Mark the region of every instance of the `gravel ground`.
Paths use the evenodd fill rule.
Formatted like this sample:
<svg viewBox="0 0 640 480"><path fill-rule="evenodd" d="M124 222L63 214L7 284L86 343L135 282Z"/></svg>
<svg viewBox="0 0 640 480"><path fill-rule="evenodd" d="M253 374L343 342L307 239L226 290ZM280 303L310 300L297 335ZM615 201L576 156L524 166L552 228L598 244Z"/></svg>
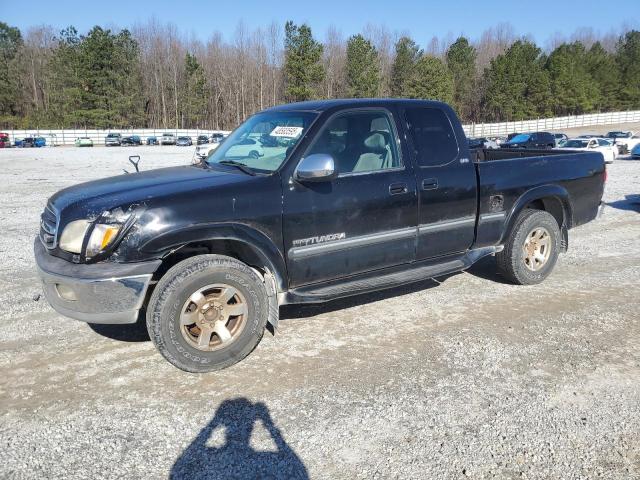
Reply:
<svg viewBox="0 0 640 480"><path fill-rule="evenodd" d="M190 162L193 148L163 147L70 149L0 150L0 341L0 478L350 478L564 478L640 479L640 161L620 160L610 166L605 198L609 206L603 218L570 232L570 251L562 256L552 277L537 287L506 286L494 272L494 259L485 259L468 272L389 291L332 302L322 306L283 308L279 333L266 336L255 352L240 364L219 373L200 375L185 374L163 361L139 326L97 328L59 316L35 296L40 292L31 250L41 211L48 196L64 186L121 172L129 153L142 154L142 169Z"/></svg>

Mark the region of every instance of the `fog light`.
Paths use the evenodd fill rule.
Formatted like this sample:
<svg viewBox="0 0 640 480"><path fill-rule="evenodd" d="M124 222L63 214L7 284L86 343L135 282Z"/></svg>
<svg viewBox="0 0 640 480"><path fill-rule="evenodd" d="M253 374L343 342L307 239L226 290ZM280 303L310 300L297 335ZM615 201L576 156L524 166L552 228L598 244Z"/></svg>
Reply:
<svg viewBox="0 0 640 480"><path fill-rule="evenodd" d="M68 301L77 301L78 299L76 294L74 290L70 287L66 285L62 284L55 284L56 291L61 298Z"/></svg>

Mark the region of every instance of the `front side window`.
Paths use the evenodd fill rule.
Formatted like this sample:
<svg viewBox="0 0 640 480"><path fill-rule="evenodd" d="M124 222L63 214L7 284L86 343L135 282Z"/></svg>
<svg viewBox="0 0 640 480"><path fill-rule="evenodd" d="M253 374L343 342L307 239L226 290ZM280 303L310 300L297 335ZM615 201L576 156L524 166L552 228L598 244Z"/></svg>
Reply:
<svg viewBox="0 0 640 480"><path fill-rule="evenodd" d="M260 173L271 173L280 167L292 149L300 140L318 114L309 112L267 112L254 115L242 124L225 139L217 149L213 151L206 161L210 165L230 163L240 164Z"/></svg>
<svg viewBox="0 0 640 480"><path fill-rule="evenodd" d="M305 155L318 154L330 154L333 158L338 174L343 174L372 172L401 167L401 163L396 147L395 136L390 119L385 112L367 111L347 113L333 118L319 134L316 140Z"/></svg>
<svg viewBox="0 0 640 480"><path fill-rule="evenodd" d="M405 111L405 116L408 128L414 146L417 164L424 167L443 165L453 161L458 156L458 144L450 121L444 111L436 108L410 108Z"/></svg>

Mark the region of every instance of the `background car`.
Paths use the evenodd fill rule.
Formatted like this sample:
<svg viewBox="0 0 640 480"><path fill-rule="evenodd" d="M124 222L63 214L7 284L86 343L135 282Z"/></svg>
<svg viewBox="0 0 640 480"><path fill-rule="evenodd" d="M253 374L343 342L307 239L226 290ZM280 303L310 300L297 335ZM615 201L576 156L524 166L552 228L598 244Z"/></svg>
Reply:
<svg viewBox="0 0 640 480"><path fill-rule="evenodd" d="M131 145L135 146L142 145L142 141L139 135L131 135L126 137L122 138L122 145Z"/></svg>
<svg viewBox="0 0 640 480"><path fill-rule="evenodd" d="M78 147L93 147L93 142L90 138L86 137L80 137L75 140L75 146Z"/></svg>
<svg viewBox="0 0 640 480"><path fill-rule="evenodd" d="M159 145L158 138L154 136L149 136L148 138L147 136L146 143L148 145Z"/></svg>
<svg viewBox="0 0 640 480"><path fill-rule="evenodd" d="M16 140L15 145L16 147L27 148L38 147L42 147L46 146L46 141L44 137L27 137L21 140Z"/></svg>
<svg viewBox="0 0 640 480"><path fill-rule="evenodd" d="M617 147L620 154L626 154L632 151L636 145L640 144L640 136L637 136L634 132L628 131L609 131L605 137L608 138L613 139L614 143Z"/></svg>
<svg viewBox="0 0 640 480"><path fill-rule="evenodd" d="M558 147L558 146L569 138L568 135L567 135L563 133L554 133L552 134L555 140L555 146Z"/></svg>
<svg viewBox="0 0 640 480"><path fill-rule="evenodd" d="M553 135L547 132L532 132L534 133L519 134L513 137L508 141L500 145L501 148L515 148L538 149L547 149L554 148L556 144Z"/></svg>
<svg viewBox="0 0 640 480"><path fill-rule="evenodd" d="M210 143L199 145L196 148L195 156L200 160L204 160L221 144L218 142L214 143Z"/></svg>
<svg viewBox="0 0 640 480"><path fill-rule="evenodd" d="M608 139L586 138L572 138L565 141L562 147L558 147L558 149L565 149L575 151L596 151L602 153L603 156L606 163L612 163L616 157L616 148Z"/></svg>
<svg viewBox="0 0 640 480"><path fill-rule="evenodd" d="M174 134L170 133L163 133L160 140L160 144L163 145L176 145L176 138Z"/></svg>
<svg viewBox="0 0 640 480"><path fill-rule="evenodd" d="M261 143L254 139L250 138L245 138L229 148L226 153L225 158L246 158L248 157L256 159L265 155Z"/></svg>
<svg viewBox="0 0 640 480"><path fill-rule="evenodd" d="M633 149L631 151L632 158L636 159L640 159L640 143L633 147Z"/></svg>
<svg viewBox="0 0 640 480"><path fill-rule="evenodd" d="M120 146L122 143L122 137L120 133L109 133L105 138L105 146Z"/></svg>
<svg viewBox="0 0 640 480"><path fill-rule="evenodd" d="M11 146L10 137L9 139L9 134L1 132L0 133L0 148L6 148Z"/></svg>
<svg viewBox="0 0 640 480"><path fill-rule="evenodd" d="M206 135L198 135L197 138L196 143L197 145L201 145L209 143L209 137Z"/></svg>
<svg viewBox="0 0 640 480"><path fill-rule="evenodd" d="M192 139L190 137L182 136L180 137L178 137L175 144L178 146L190 146L194 143L192 143Z"/></svg>
<svg viewBox="0 0 640 480"><path fill-rule="evenodd" d="M219 143L223 141L226 136L225 134L221 133L213 133L211 136L211 140L210 138L211 143Z"/></svg>
<svg viewBox="0 0 640 480"><path fill-rule="evenodd" d="M477 138L468 138L469 148L477 148L496 149L500 146L494 141L488 138L484 137Z"/></svg>

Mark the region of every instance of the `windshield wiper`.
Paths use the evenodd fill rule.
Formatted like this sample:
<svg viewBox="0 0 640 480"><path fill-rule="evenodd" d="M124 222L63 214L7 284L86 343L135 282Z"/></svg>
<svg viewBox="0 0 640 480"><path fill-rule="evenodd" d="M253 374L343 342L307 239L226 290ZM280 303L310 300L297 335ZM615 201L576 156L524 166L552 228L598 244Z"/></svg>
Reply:
<svg viewBox="0 0 640 480"><path fill-rule="evenodd" d="M256 176L257 175L255 171L243 163L232 160L223 160L216 163L218 163L224 165L228 165L236 167L245 173L252 176Z"/></svg>

